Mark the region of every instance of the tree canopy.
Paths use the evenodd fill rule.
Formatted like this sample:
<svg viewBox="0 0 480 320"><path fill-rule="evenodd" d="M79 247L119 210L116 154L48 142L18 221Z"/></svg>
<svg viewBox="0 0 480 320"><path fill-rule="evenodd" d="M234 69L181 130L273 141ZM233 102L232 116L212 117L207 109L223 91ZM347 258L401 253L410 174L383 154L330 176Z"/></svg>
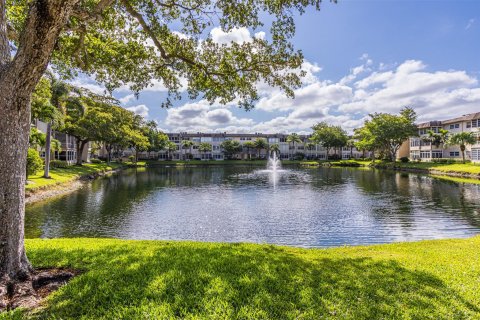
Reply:
<svg viewBox="0 0 480 320"><path fill-rule="evenodd" d="M260 80L284 90L288 96L293 96L292 89L300 85L302 73L297 71L303 60L303 56L289 41L295 34L294 13L305 13L306 7L320 8L320 0L276 0L260 1L200 0L176 1L140 0L136 1L118 0L68 0L53 3L48 6L64 5L70 11L52 54L51 63L56 72L66 77L74 77L79 71L94 76L110 90L127 83L136 92L153 84L152 79L158 80L167 90L172 98L178 98L182 84L187 84L189 98L197 98L201 92L204 98L211 102L218 99L222 104L237 99L239 104L248 109L258 97L256 85ZM7 22L9 39L18 47L23 46L21 34L29 27L28 21L38 6L27 1L7 0ZM221 43L215 42L210 33L211 29L218 26L225 31L241 28L268 33L268 37L255 36L244 42ZM268 20L272 21L269 26L264 23ZM167 99L164 104L169 105L171 101ZM267 15L271 19L261 19Z"/></svg>
<svg viewBox="0 0 480 320"><path fill-rule="evenodd" d="M393 161L396 157L396 153L404 141L413 136L418 136L418 130L415 122L417 117L415 112L412 108L406 107L401 110L400 114L396 115L385 113L378 113L370 114L370 119L366 120L363 127L357 130L357 135L360 140L357 146L361 148L364 147L367 149L372 148L380 148L387 152L389 158Z"/></svg>
<svg viewBox="0 0 480 320"><path fill-rule="evenodd" d="M347 133L339 126L330 125L325 122L321 122L312 127L313 131L314 129L311 139L312 142L322 145L327 151L327 157L328 159L329 150L333 148L340 148L346 145L348 140Z"/></svg>

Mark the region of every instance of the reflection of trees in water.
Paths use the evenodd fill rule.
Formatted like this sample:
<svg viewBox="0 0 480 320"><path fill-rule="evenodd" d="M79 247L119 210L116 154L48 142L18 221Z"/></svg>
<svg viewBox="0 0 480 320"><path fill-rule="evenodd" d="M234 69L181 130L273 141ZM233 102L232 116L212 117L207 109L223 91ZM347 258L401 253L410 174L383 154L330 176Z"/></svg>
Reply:
<svg viewBox="0 0 480 320"><path fill-rule="evenodd" d="M373 217L381 221L388 220L390 223L394 221L399 225L406 230L413 228L415 219L408 174L406 175L384 170L359 170L355 172L355 181L357 185L371 200L371 208Z"/></svg>
<svg viewBox="0 0 480 320"><path fill-rule="evenodd" d="M312 187L319 189L338 187L347 183L353 172L352 168L339 168L323 167L312 169L306 169L312 177Z"/></svg>
<svg viewBox="0 0 480 320"><path fill-rule="evenodd" d="M26 232L27 237L92 236L107 236L123 230L127 221L135 211L134 206L140 205L155 190L165 188L212 188L209 192L216 193L219 186L230 188L263 184L270 184L266 179L253 181L238 178L241 174L249 173L260 168L227 166L200 167L161 167L136 170L127 170L110 177L96 180L79 190L64 197L27 207ZM453 219L461 218L472 226L480 227L480 186L463 184L435 179L426 176L382 170L362 170L350 168L320 168L316 169L298 169L303 175L299 181L287 181L295 185L308 187L317 192L337 193L343 195L343 205L348 205L348 192L362 195L366 202L361 205L372 213L373 218L385 224L397 224L407 231L413 228L416 216L419 212L438 213Z"/></svg>
<svg viewBox="0 0 480 320"><path fill-rule="evenodd" d="M480 205L480 186L476 185L460 184L453 182L436 179L427 176L421 175L380 170L372 170L370 171L357 171L355 180L358 186L367 194L375 197L381 201L377 202L373 208L378 218L386 218L390 219L395 218L405 226L410 226L414 221L413 215L419 206L423 210L427 210L432 213L437 213L446 214L452 217L462 216L470 225L480 227L480 218L478 215L478 208Z"/></svg>

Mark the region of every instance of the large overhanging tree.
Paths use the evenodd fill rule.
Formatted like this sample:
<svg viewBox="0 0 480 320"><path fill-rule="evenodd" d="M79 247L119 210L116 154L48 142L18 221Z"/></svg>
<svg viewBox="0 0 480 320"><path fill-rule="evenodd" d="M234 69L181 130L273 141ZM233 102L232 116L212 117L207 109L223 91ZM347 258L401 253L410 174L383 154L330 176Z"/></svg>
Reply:
<svg viewBox="0 0 480 320"><path fill-rule="evenodd" d="M308 7L318 8L321 0L55 0L0 0L0 176L0 303L7 282L14 283L19 278L28 278L31 268L24 251L24 197L25 167L30 121L30 96L49 63L62 76L75 76L78 71L94 76L110 90L127 83L136 93L150 84L152 79L157 79L166 87L171 97L178 97L182 81L186 81L188 96L193 99L202 94L205 99L222 103L238 100L240 106L249 109L258 97L255 85L259 80L282 89L291 97L292 89L300 85L300 73L291 70L301 67L302 54L294 49L289 41L295 30L293 15L297 12L301 13ZM207 33L215 24L227 31L239 27L247 27L253 30L264 30L263 20L271 21L269 41L259 38L242 43L220 44L214 42Z"/></svg>

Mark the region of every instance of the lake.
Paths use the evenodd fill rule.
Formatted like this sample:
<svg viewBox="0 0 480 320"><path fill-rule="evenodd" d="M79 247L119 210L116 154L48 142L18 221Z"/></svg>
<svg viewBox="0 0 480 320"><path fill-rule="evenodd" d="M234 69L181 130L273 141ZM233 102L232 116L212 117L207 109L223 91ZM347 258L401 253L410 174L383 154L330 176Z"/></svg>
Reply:
<svg viewBox="0 0 480 320"><path fill-rule="evenodd" d="M306 247L326 247L346 245L357 245L444 238L467 237L480 233L480 185L461 184L420 175L363 168L311 168L289 167L284 171L273 173L254 166L237 166L220 165L191 167L156 167L125 170L109 177L99 179L66 196L27 206L25 229L27 238L86 237L110 237L128 239L190 240L206 241L267 243Z"/></svg>

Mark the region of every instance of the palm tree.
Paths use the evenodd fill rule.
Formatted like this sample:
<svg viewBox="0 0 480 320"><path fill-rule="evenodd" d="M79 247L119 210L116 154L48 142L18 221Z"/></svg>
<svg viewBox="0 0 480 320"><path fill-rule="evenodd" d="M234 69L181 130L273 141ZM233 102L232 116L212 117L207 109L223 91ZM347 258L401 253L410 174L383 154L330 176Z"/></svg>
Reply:
<svg viewBox="0 0 480 320"><path fill-rule="evenodd" d="M435 145L439 149L440 145L446 143L448 139L448 135L449 131L444 129L440 129L438 133L433 132L435 131L429 130L428 133L428 137L424 138L424 140L428 141L432 144L430 145Z"/></svg>
<svg viewBox="0 0 480 320"><path fill-rule="evenodd" d="M448 140L448 145L459 145L461 150L462 154L463 163L465 163L465 153L466 145L471 145L476 144L478 139L477 138L473 133L474 132L460 132L462 133L457 133L452 135Z"/></svg>
<svg viewBox="0 0 480 320"><path fill-rule="evenodd" d="M288 135L286 140L289 144L289 146L291 142L293 145L293 150L295 151L296 148L295 143L302 143L302 141L298 134L297 133L293 133L289 135Z"/></svg>
<svg viewBox="0 0 480 320"><path fill-rule="evenodd" d="M164 148L167 152L167 160L170 160L170 152L173 152L177 150L177 146L174 142L170 141L168 142L167 142Z"/></svg>
<svg viewBox="0 0 480 320"><path fill-rule="evenodd" d="M212 145L208 143L204 142L202 143L200 143L198 150L201 152L205 153L211 151L212 151Z"/></svg>
<svg viewBox="0 0 480 320"><path fill-rule="evenodd" d="M280 153L280 148L278 144L273 144L269 146L269 149L271 153L276 153L277 155L277 157Z"/></svg>
<svg viewBox="0 0 480 320"><path fill-rule="evenodd" d="M312 142L308 142L305 144L305 148L310 151L315 150L316 148L316 144Z"/></svg>
<svg viewBox="0 0 480 320"><path fill-rule="evenodd" d="M353 157L353 148L355 148L355 140L353 139L349 139L346 144L346 148L347 146L350 150L350 159L354 158Z"/></svg>
<svg viewBox="0 0 480 320"><path fill-rule="evenodd" d="M268 144L266 140L262 138L258 138L260 139L256 139L254 143L254 146L257 150L257 158L260 158L261 150L265 149L266 151L268 148Z"/></svg>
<svg viewBox="0 0 480 320"><path fill-rule="evenodd" d="M251 154L250 152L251 150L256 148L255 143L251 141L248 141L243 144L243 148L246 148L247 149L247 153L250 160L251 160Z"/></svg>
<svg viewBox="0 0 480 320"><path fill-rule="evenodd" d="M190 154L192 154L192 150L194 143L193 141L189 140L182 140L181 143L182 149L184 150L189 148L190 150Z"/></svg>

